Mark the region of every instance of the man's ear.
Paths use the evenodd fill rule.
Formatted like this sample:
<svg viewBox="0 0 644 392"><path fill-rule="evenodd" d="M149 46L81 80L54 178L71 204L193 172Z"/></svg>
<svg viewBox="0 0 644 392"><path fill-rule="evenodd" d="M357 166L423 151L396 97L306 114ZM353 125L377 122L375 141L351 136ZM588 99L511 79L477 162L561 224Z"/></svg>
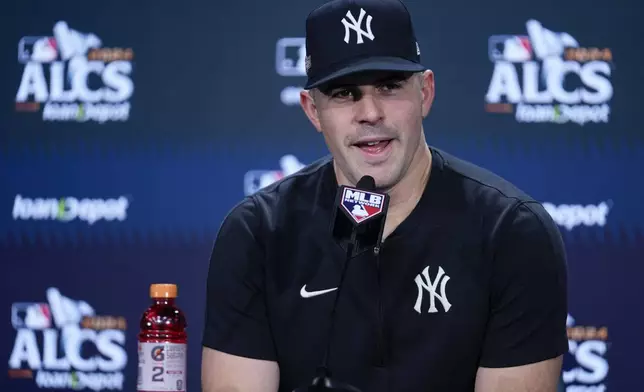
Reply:
<svg viewBox="0 0 644 392"><path fill-rule="evenodd" d="M430 110L434 100L435 94L434 74L432 70L427 70L420 74L419 80L421 84L422 113L423 118L427 116Z"/></svg>
<svg viewBox="0 0 644 392"><path fill-rule="evenodd" d="M300 93L300 104L305 113L311 122L318 132L321 132L321 127L314 95L320 93L315 90L302 90Z"/></svg>

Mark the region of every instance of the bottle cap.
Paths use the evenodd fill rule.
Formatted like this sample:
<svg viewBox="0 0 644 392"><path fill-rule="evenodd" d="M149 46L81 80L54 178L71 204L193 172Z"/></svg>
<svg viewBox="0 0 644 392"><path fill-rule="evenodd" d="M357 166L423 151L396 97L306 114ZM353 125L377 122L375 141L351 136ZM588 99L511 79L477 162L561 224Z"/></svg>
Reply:
<svg viewBox="0 0 644 392"><path fill-rule="evenodd" d="M177 298L177 286L174 284L152 284L150 287L150 298Z"/></svg>

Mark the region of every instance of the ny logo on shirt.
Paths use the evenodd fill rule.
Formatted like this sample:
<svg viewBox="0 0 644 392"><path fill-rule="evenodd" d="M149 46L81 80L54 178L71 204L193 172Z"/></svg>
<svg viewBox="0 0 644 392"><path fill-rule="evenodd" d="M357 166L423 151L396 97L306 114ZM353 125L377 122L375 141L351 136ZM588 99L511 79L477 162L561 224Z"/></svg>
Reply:
<svg viewBox="0 0 644 392"><path fill-rule="evenodd" d="M443 306L445 312L449 311L451 305L446 296L446 285L450 278L440 266L439 267L438 272L433 282L429 275L429 267L428 265L421 273L416 276L415 280L418 290L418 296L414 308L416 312L421 313L421 308L425 291L429 294L430 305L427 313L437 313L436 300L437 298ZM440 282L440 293L437 293L437 289Z"/></svg>
<svg viewBox="0 0 644 392"><path fill-rule="evenodd" d="M363 44L363 36L373 41L375 37L371 29L372 15L367 15L366 27L366 31L361 28L364 17L366 13L362 7L357 21L351 12L352 11L347 11L346 16L351 22L347 21L344 17L341 21L345 29L344 42L348 44L350 36L350 30L355 31L357 36L357 44Z"/></svg>

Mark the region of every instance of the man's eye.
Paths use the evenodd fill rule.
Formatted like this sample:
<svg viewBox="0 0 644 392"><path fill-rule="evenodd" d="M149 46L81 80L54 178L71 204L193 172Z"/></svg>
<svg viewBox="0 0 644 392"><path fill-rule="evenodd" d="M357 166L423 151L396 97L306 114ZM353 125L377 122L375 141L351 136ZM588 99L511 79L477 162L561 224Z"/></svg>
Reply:
<svg viewBox="0 0 644 392"><path fill-rule="evenodd" d="M337 90L332 92L331 96L335 98L343 98L348 97L351 95L351 91L347 89L343 89L341 90Z"/></svg>
<svg viewBox="0 0 644 392"><path fill-rule="evenodd" d="M382 85L381 84L381 89L388 91L389 90L393 90L398 89L402 86L401 85L400 83L390 82L392 83L386 83Z"/></svg>

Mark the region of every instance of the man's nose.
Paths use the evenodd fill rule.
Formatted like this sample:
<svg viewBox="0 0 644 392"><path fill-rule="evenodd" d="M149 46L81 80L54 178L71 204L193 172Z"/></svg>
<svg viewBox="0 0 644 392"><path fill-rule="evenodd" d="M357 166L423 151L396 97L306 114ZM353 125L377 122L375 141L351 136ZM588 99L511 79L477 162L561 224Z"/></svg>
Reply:
<svg viewBox="0 0 644 392"><path fill-rule="evenodd" d="M360 123L376 124L382 120L384 115L381 104L377 97L375 97L371 94L363 94L361 99L357 101L355 106L356 110L356 120Z"/></svg>

